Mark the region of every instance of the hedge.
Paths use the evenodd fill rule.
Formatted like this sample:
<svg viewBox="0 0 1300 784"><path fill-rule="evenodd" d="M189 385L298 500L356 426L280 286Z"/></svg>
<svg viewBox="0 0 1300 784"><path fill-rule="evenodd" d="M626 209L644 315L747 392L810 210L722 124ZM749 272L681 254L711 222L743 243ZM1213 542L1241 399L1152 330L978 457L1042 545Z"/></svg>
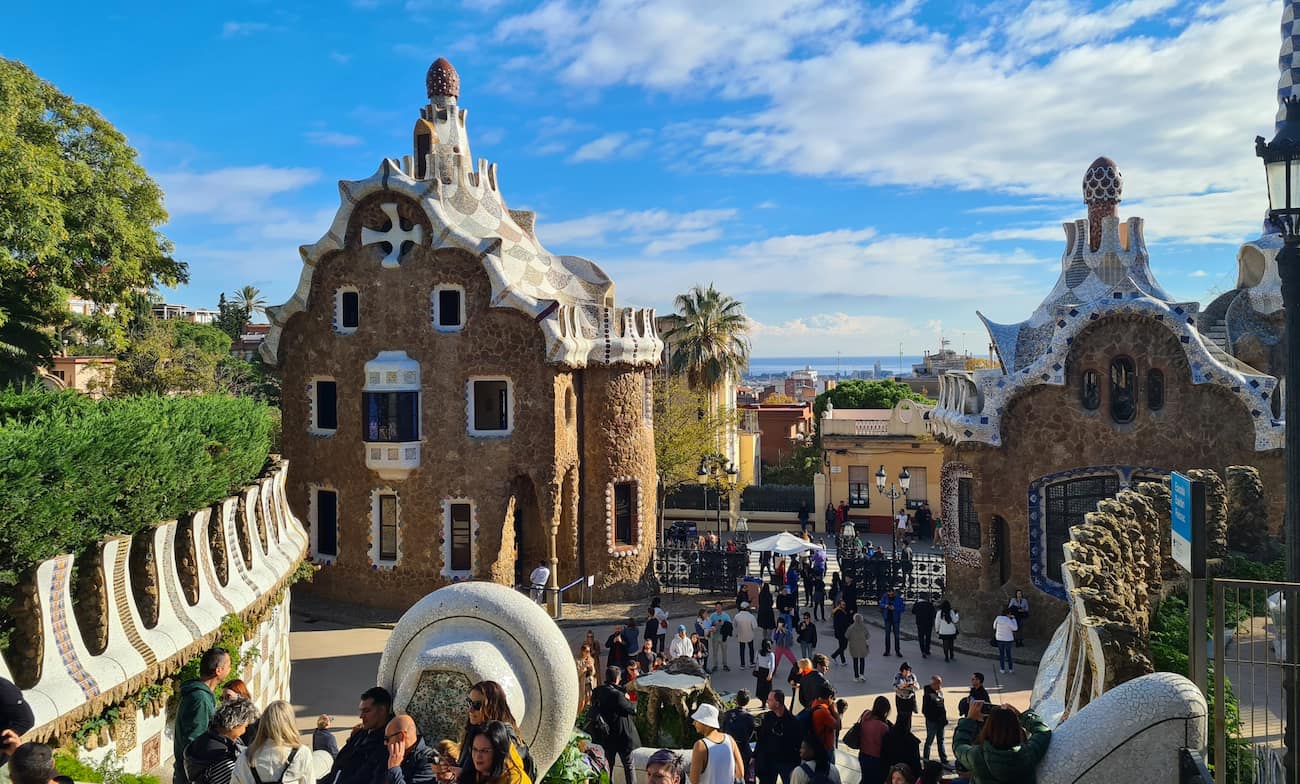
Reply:
<svg viewBox="0 0 1300 784"><path fill-rule="evenodd" d="M272 423L265 406L250 399L215 395L179 397L146 396L90 402L77 394L30 391L0 393L0 566L0 583L11 583L18 572L61 553L78 553L109 535L135 534L191 510L201 509L233 493L259 475L266 466Z"/></svg>

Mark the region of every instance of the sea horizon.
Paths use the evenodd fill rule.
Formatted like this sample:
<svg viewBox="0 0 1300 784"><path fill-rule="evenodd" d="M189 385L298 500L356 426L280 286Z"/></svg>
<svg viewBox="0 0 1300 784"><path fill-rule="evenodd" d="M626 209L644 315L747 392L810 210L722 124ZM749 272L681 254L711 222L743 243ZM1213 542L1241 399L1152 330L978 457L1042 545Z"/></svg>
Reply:
<svg viewBox="0 0 1300 784"><path fill-rule="evenodd" d="M851 376L857 371L874 369L875 363L880 362L882 372L892 375L900 373L900 356L896 355L832 356L827 357L793 356L750 357L746 375L751 376L786 374L809 367L817 371L820 376L834 376L837 372L842 376ZM923 356L903 354L901 358L902 372L909 375L913 365L922 363Z"/></svg>

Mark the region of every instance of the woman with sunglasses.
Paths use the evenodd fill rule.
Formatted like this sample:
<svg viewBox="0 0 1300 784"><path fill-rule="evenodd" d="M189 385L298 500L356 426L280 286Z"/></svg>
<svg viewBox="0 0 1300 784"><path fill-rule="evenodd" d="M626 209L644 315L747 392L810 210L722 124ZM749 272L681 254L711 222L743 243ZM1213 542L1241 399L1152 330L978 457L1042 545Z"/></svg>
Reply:
<svg viewBox="0 0 1300 784"><path fill-rule="evenodd" d="M512 733L508 725L500 721L488 721L469 744L469 755L472 761L470 765L462 767L458 780L458 784L531 784L531 780L515 759Z"/></svg>
<svg viewBox="0 0 1300 784"><path fill-rule="evenodd" d="M472 740L491 722L499 722L505 725L510 736L512 758L529 777L533 776L532 763L527 747L519 738L518 724L511 711L503 687L495 681L481 681L471 686L467 701L467 723L461 742L461 754L459 765L462 774L467 768L472 768Z"/></svg>

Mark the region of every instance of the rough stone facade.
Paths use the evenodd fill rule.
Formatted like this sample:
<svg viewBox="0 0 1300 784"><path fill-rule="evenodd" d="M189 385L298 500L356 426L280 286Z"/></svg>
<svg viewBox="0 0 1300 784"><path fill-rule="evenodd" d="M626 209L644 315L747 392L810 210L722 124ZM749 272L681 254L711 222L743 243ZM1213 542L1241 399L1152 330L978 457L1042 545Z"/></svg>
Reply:
<svg viewBox="0 0 1300 784"><path fill-rule="evenodd" d="M332 551L313 533L313 558L324 566L310 590L332 599L405 608L437 587L470 578L521 586L540 561L552 565L552 586L591 574L607 596L638 591L648 573L654 532L652 521L656 478L651 421L645 414L649 376L661 352L651 312L613 308L613 284L589 260L548 255L535 240L531 215L506 209L495 185L495 168L481 161L475 173L456 96L432 94L416 128L416 158L398 169L387 163L370 180L341 183L342 203L334 225L318 244L304 249L304 279L290 303L270 310L272 328L262 355L283 369L283 452L291 460L290 498L294 511L311 526L320 526L319 494L333 493L337 542ZM378 378L367 367L393 351L409 367L419 413L414 436L396 444L373 438L373 417L363 400ZM500 432L474 432L470 387L481 378L509 380L509 428ZM471 568L451 569L451 504L471 506ZM632 489L633 541L615 547L610 534L616 483ZM397 558L379 558L379 494L397 496ZM316 381L334 382L336 427L315 428ZM461 324L448 330L435 316L442 290L460 291ZM355 323L340 323L343 292L355 297ZM430 90L452 83L444 60ZM378 464L380 453L399 457L400 466Z"/></svg>
<svg viewBox="0 0 1300 784"><path fill-rule="evenodd" d="M1015 398L1004 415L1003 447L969 443L950 446L947 458L970 466L974 475L974 508L982 525L981 562L976 567L950 561L947 574L950 598L976 630L985 628L1017 587L1025 591L1032 605L1025 633L1030 637L1049 638L1068 608L1061 597L1036 589L1031 567L1043 559L1033 551L1046 545L1030 541L1030 486L1046 477L1058 476L1063 480L1092 475L1116 476L1121 487L1140 477L1207 467L1222 472L1228 466L1249 462L1256 465L1267 487L1279 489L1268 494L1269 518L1276 526L1282 517L1284 462L1281 452L1256 452L1249 414L1218 387L1186 383L1190 371L1176 339L1160 325L1145 319L1101 319L1078 337L1066 362L1066 386L1034 386ZM1101 405L1094 411L1083 407L1079 387L1083 371L1094 369L1102 373L1116 355L1133 357L1141 379L1149 367L1164 370L1166 393L1163 410L1153 412L1140 405L1133 422L1117 426L1109 414L1108 388L1103 384ZM1006 543L997 543L997 518L1006 522ZM1007 558L1005 582L999 558Z"/></svg>

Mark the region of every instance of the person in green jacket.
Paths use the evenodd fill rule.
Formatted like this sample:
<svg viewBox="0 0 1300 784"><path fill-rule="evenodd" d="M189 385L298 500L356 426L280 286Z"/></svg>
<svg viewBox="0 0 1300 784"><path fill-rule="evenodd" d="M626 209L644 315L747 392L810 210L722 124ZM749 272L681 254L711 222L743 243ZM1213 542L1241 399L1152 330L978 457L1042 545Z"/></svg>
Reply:
<svg viewBox="0 0 1300 784"><path fill-rule="evenodd" d="M184 753L187 746L207 730L217 707L215 691L227 678L231 671L231 657L225 649L217 647L206 651L200 661L200 678L182 684L179 704L174 725L174 765L173 784L188 784L184 768Z"/></svg>
<svg viewBox="0 0 1300 784"><path fill-rule="evenodd" d="M973 773L973 781L977 784L1035 784L1037 766L1047 751L1051 737L1051 729L1032 711L1020 712L1012 705L991 706L991 714L984 716L985 702L972 699L966 717L959 721L953 738L954 752L959 763Z"/></svg>

